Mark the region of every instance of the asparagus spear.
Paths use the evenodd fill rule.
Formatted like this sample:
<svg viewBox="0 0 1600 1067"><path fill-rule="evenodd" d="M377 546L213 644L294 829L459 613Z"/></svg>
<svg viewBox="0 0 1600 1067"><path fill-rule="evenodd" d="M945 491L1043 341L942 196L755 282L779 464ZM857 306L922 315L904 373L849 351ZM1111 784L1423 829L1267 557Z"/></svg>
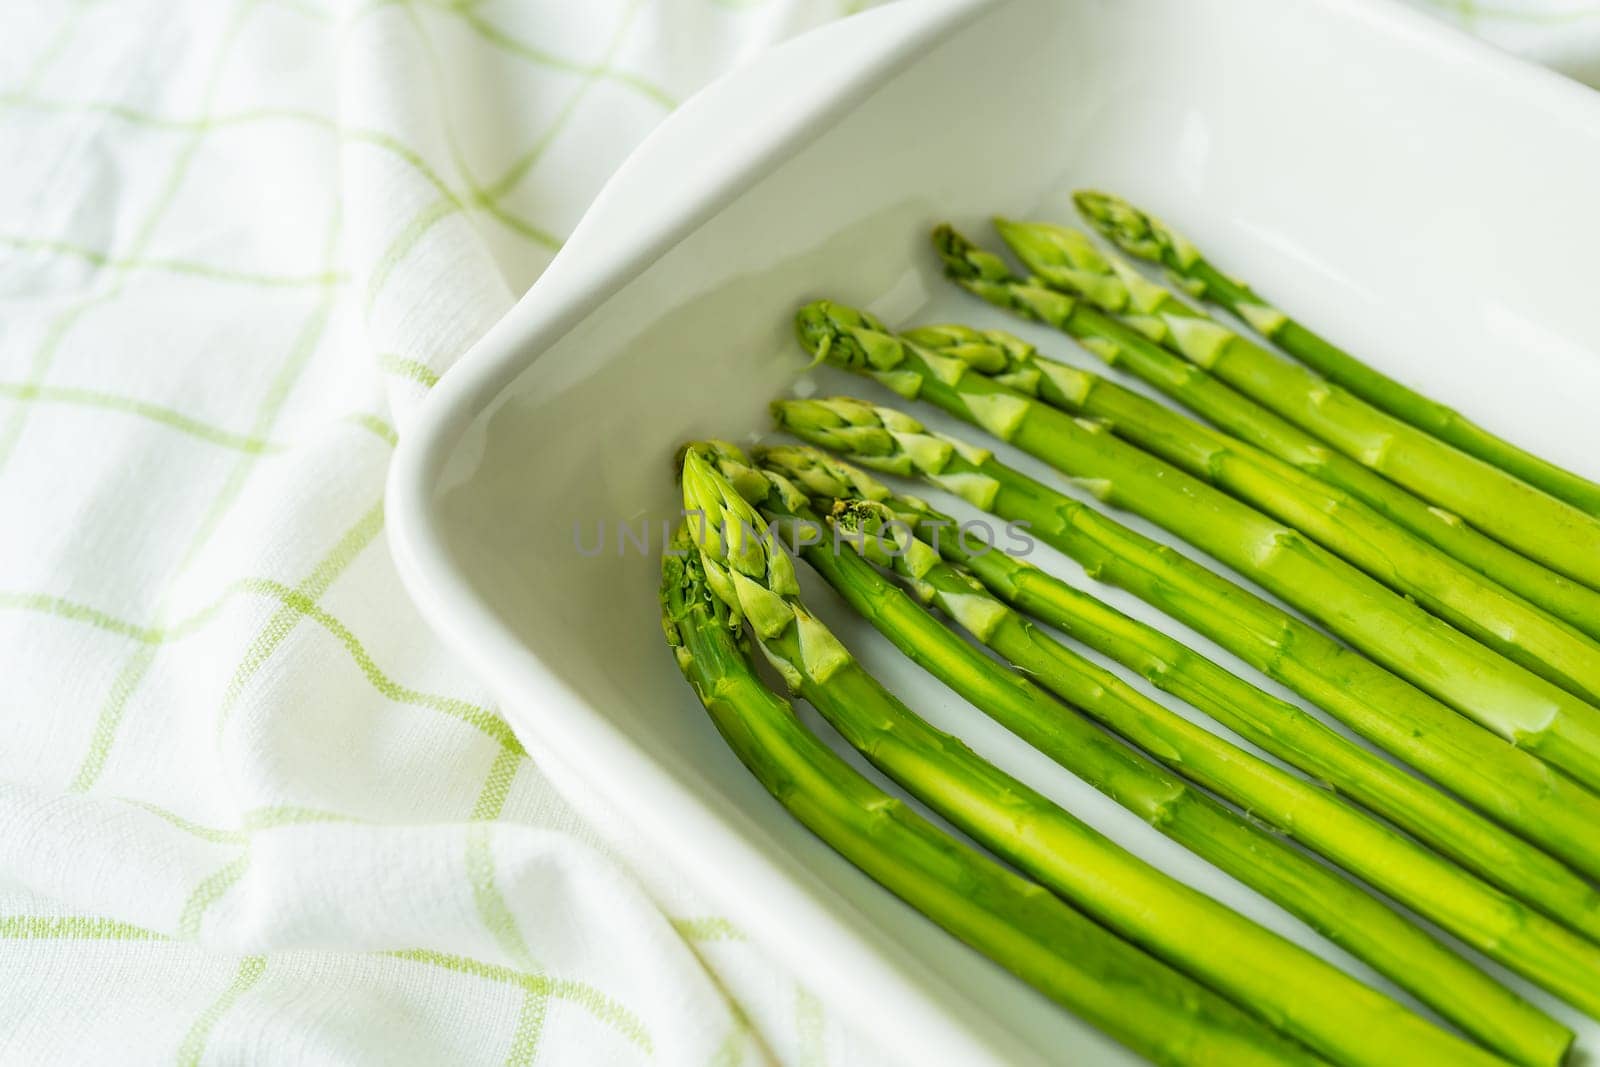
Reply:
<svg viewBox="0 0 1600 1067"><path fill-rule="evenodd" d="M1147 626L1019 557L1007 553L918 498L897 494L864 471L808 446L775 446L757 450L757 462L801 487L824 512L850 497L882 502L911 531L953 565L975 576L996 597L1131 669L1157 687L1188 702L1265 751L1295 766L1329 789L1350 797L1496 886L1590 938L1600 941L1600 892L1585 879L1525 841L1326 726L1291 703L1272 696L1153 627Z"/></svg>
<svg viewBox="0 0 1600 1067"><path fill-rule="evenodd" d="M1186 354L1224 380L1330 444L1544 564L1600 589L1600 487L1504 442L1459 416L1381 375L1328 344L1211 267L1194 248L1153 219L1104 194L1079 193L1076 201L1089 222L1129 254L1164 263L1200 295L1226 306L1307 365L1296 365L1243 338L1219 340Z"/></svg>
<svg viewBox="0 0 1600 1067"><path fill-rule="evenodd" d="M940 326L908 331L902 337L929 351L958 358L1000 382L1065 412L1101 420L1117 435L1293 527L1489 647L1585 701L1600 700L1600 645L1408 532L1392 525L1375 508L1266 452L1204 426L1115 383L1041 355L1021 339L1000 331L981 332L960 326ZM1107 323L1117 339L1107 341L1117 350L1142 345L1161 350L1125 326ZM1576 712L1592 719L1594 736L1600 739L1600 710L1584 703Z"/></svg>
<svg viewBox="0 0 1600 1067"><path fill-rule="evenodd" d="M1423 772L1496 820L1592 877L1600 877L1594 827L1600 824L1600 799L1526 752L1508 746L1416 688L1290 614L1167 547L1131 531L1095 509L1062 494L995 460L990 452L950 438L928 434L915 418L853 399L778 401L773 410L780 427L817 446L845 453L877 471L921 477L1006 520L1027 524L1029 533L1079 562L1092 577L1126 589L1219 643L1258 670L1320 706L1360 734Z"/></svg>
<svg viewBox="0 0 1600 1067"><path fill-rule="evenodd" d="M1054 289L1079 294L1083 300L1064 301L1037 282L1012 276L1001 259L974 247L947 226L935 230L935 243L953 278L988 301L1063 330L1108 364L1125 369L1190 408L1221 429L1358 498L1383 515L1591 637L1600 638L1600 593L1534 562L1318 440L1185 359L1150 340L1149 333L1168 338L1170 330L1157 315L1203 316L1164 288L1143 278L1118 258L1102 256L1080 232L1056 226L996 222L1004 238L1037 275Z"/></svg>
<svg viewBox="0 0 1600 1067"><path fill-rule="evenodd" d="M1591 787L1600 784L1600 711L1514 663L1498 656L1299 534L1193 477L1114 437L1103 425L1078 420L971 370L965 361L935 354L893 337L871 316L820 300L800 310L798 327L802 343L819 358L875 376L907 395L920 396L1079 479L1104 500L1161 525L1288 601L1377 660L1514 744L1563 769Z"/></svg>
<svg viewBox="0 0 1600 1067"><path fill-rule="evenodd" d="M1137 1052L1161 1064L1275 1064L1309 1061L1312 1057L1228 1001L1105 930L1046 891L936 828L899 800L879 790L803 727L788 704L768 690L754 674L743 630L730 627L730 608L710 592L705 570L687 527L682 527L663 560L663 627L680 667L721 734L751 773L801 822L851 862L955 936Z"/></svg>
<svg viewBox="0 0 1600 1067"><path fill-rule="evenodd" d="M1592 978L1600 972L1600 948L1337 798L1193 724L1051 638L992 595L970 575L951 566L883 504L859 499L839 502L830 520L846 533L840 539L868 559L905 577L923 601L934 605L1030 679L1180 774L1323 856L1475 948L1592 1015L1600 1018L1600 994ZM1334 918L1308 916L1404 986L1416 980L1413 958L1390 959L1397 935L1414 942L1404 953L1425 955L1438 943L1405 932L1417 930L1369 896L1349 893ZM1538 1045L1527 1045L1526 1006L1518 999L1501 1005L1523 1021L1482 1030L1481 1007L1463 1004L1463 991L1473 981L1497 1001L1507 995L1473 968L1462 985L1407 987L1477 1039L1512 1059L1565 1054L1547 1027ZM1441 967L1455 967L1458 958L1440 960ZM1373 937L1384 947L1374 952Z"/></svg>
<svg viewBox="0 0 1600 1067"><path fill-rule="evenodd" d="M701 525L701 555L711 590L750 622L759 644L780 673L869 760L965 832L1111 929L1208 985L1334 1062L1382 1066L1436 1057L1452 1063L1498 1063L1498 1059L1441 1030L1318 958L1153 868L916 716L870 679L825 627L799 604L792 567L742 493L781 493L795 512L808 506L800 490L753 471L734 446L713 442L691 446L683 459L684 508L709 520ZM1185 810L1168 791L1144 789L1140 802L1152 817L1182 818ZM814 566L852 559L884 589L894 591L869 565L812 544L806 556ZM935 632L949 633L910 601L905 604ZM718 456L733 460L731 480L718 469ZM904 608L885 596L882 610L904 612ZM808 539L789 531L796 545Z"/></svg>

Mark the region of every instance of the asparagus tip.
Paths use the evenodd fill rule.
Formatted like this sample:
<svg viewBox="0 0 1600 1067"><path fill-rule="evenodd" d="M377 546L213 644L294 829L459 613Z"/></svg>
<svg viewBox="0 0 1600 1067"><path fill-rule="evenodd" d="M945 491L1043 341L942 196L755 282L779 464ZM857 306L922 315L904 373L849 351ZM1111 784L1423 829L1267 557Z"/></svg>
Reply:
<svg viewBox="0 0 1600 1067"><path fill-rule="evenodd" d="M812 354L818 363L826 359L832 344L833 331L830 327L827 311L828 302L819 300L804 305L796 311L795 323L796 337L803 349Z"/></svg>
<svg viewBox="0 0 1600 1067"><path fill-rule="evenodd" d="M814 356L814 362L827 361L848 369L876 372L890 371L906 358L901 343L889 333L883 323L870 313L826 300L818 300L804 306L796 313L797 336L803 348Z"/></svg>
<svg viewBox="0 0 1600 1067"><path fill-rule="evenodd" d="M998 264L998 258L983 252L948 223L942 223L932 231L932 240L936 251L944 265L947 275L957 279L977 279L983 276L984 256ZM1003 264L999 265L1004 273Z"/></svg>
<svg viewBox="0 0 1600 1067"><path fill-rule="evenodd" d="M892 495L888 487L858 468L809 445L761 446L754 451L755 460L763 469L784 477L814 497L829 500L851 497L884 500Z"/></svg>
<svg viewBox="0 0 1600 1067"><path fill-rule="evenodd" d="M1106 193L1090 189L1080 189L1072 192L1072 200L1079 213L1092 223L1100 218L1108 216L1115 207L1119 205L1126 207L1126 203L1118 198Z"/></svg>
<svg viewBox="0 0 1600 1067"><path fill-rule="evenodd" d="M997 231L1003 233L1009 229L1015 228L1025 224L1001 215L996 215L991 217L991 223Z"/></svg>
<svg viewBox="0 0 1600 1067"><path fill-rule="evenodd" d="M1078 190L1073 195L1074 204L1089 224L1109 240L1130 255L1182 270L1200 258L1196 249L1157 218L1137 208L1127 201L1111 194L1092 190Z"/></svg>

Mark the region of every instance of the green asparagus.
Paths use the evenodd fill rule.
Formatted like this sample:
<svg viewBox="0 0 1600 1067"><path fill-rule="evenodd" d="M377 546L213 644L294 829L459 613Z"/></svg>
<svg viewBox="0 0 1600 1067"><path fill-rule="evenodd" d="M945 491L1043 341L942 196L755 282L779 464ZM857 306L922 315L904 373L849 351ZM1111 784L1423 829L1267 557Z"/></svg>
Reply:
<svg viewBox="0 0 1600 1067"><path fill-rule="evenodd" d="M1268 1065L1310 1061L1312 1057L1228 1001L1105 930L1045 890L959 842L875 786L803 727L790 708L755 677L742 629L731 628L729 607L711 593L697 547L683 526L663 560L663 625L678 664L730 747L761 784L801 822L851 862L954 935L1138 1053L1161 1064Z"/></svg>
<svg viewBox="0 0 1600 1067"><path fill-rule="evenodd" d="M1027 677L1178 773L1323 856L1475 948L1584 1011L1600 1019L1600 996L1592 977L1600 972L1600 948L1337 798L1206 731L1155 702L1116 676L1061 645L986 591L975 579L948 564L881 503L844 500L831 515L845 535L838 539L872 561L901 574L924 601L934 605ZM1527 1007L1470 967L1454 980L1422 986L1413 972L1418 959L1438 954L1439 945L1361 891L1344 892L1333 916L1311 913L1303 916L1490 1047L1515 1060L1564 1056L1566 1042L1547 1026L1531 1027ZM1464 1004L1465 990L1474 984L1514 1018L1482 1029L1481 1006ZM1441 969L1461 970L1459 958L1446 954L1437 960ZM935 648L921 646L919 662L936 662ZM1246 881L1260 876L1252 869L1230 872ZM1279 888L1269 881L1261 890L1278 900Z"/></svg>
<svg viewBox="0 0 1600 1067"><path fill-rule="evenodd" d="M1075 559L1093 576L1129 590L1212 639L1260 671L1296 691L1384 749L1398 756L1504 825L1592 877L1600 877L1600 850L1595 847L1595 826L1600 825L1600 799L1527 753L1507 745L1418 689L1279 608L1158 543L999 462L986 450L926 432L911 416L856 400L781 400L773 406L779 426L820 447L849 454L868 467L890 473L919 476L1004 519L1028 524L1028 533Z"/></svg>
<svg viewBox="0 0 1600 1067"><path fill-rule="evenodd" d="M956 521L917 498L897 494L862 470L807 446L777 446L757 450L758 463L794 481L825 512L842 500L858 497L881 502L946 560L977 577L987 589L1011 605L1131 669L1157 687L1187 702L1264 750L1298 768L1328 788L1351 798L1490 882L1590 938L1600 942L1600 893L1586 879L1520 838L1326 726L1291 703L1272 696L1158 630L1140 622L968 530L959 536Z"/></svg>
<svg viewBox="0 0 1600 1067"><path fill-rule="evenodd" d="M1509 741L1593 787L1600 787L1600 710L1482 646L1301 535L1196 478L1114 437L1103 424L1078 420L980 374L960 359L938 355L892 336L874 317L820 300L800 310L797 327L803 344L816 356L875 377L908 396L918 396L982 428L1077 479L1105 501L1157 523L1280 596L1371 656Z"/></svg>
<svg viewBox="0 0 1600 1067"><path fill-rule="evenodd" d="M1039 399L1059 410L1103 421L1118 436L1294 528L1484 644L1588 703L1600 699L1600 645L1390 521L1365 503L1265 451L1216 431L1109 380L1040 355L1023 340L1000 331L981 332L960 326L940 326L908 331L901 336L927 351L956 357L1005 385ZM1106 342L1119 350L1142 345L1161 350L1120 323L1106 323L1117 338ZM1592 720L1591 735L1600 740L1600 710L1585 702L1575 712Z"/></svg>
<svg viewBox="0 0 1600 1067"><path fill-rule="evenodd" d="M947 226L935 231L935 242L953 278L981 297L1031 319L1045 321L1079 340L1085 348L1112 366L1125 369L1186 406L1222 430L1363 501L1378 512L1587 635L1600 640L1600 592L1546 568L1337 451L1227 385L1193 363L1153 342L1148 335L1167 336L1170 330L1157 314L1192 317L1203 315L1165 289L1143 278L1120 258L1103 256L1082 233L1059 226L996 222L1004 238L1045 285L1082 295L1080 301L1064 302L1035 282L1012 276L1001 259L972 246Z"/></svg>
<svg viewBox="0 0 1600 1067"><path fill-rule="evenodd" d="M1455 413L1385 377L1320 338L1211 266L1197 250L1157 221L1112 196L1079 192L1076 203L1090 223L1128 253L1166 265L1197 294L1230 309L1306 365L1296 365L1245 339L1230 340L1205 330L1185 354L1218 376L1330 444L1548 566L1593 587L1600 588L1600 487L1503 441Z"/></svg>
<svg viewBox="0 0 1600 1067"><path fill-rule="evenodd" d="M800 490L756 472L730 444L707 443L689 447L683 465L684 507L701 522L701 555L711 590L749 622L760 646L779 673L857 748L887 774L975 839L1121 935L1196 978L1334 1062L1380 1067L1437 1056L1450 1063L1501 1061L1431 1024L1323 961L1141 861L1027 786L995 769L952 737L928 725L869 678L827 628L799 604L792 567L762 519L740 493L780 491L795 511L808 507ZM812 545L806 551L812 565L847 558ZM717 456L735 458L734 483L717 469ZM1156 791L1143 799L1155 812L1165 808L1170 796ZM935 631L949 632L908 601ZM890 589L880 576L863 564L878 585ZM791 530L791 544L807 540Z"/></svg>

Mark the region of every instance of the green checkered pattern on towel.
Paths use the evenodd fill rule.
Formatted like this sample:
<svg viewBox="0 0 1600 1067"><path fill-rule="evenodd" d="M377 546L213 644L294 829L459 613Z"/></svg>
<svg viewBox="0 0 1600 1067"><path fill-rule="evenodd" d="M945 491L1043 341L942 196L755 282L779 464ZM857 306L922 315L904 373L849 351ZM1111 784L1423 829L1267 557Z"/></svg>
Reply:
<svg viewBox="0 0 1600 1067"><path fill-rule="evenodd" d="M878 1057L680 881L670 865L541 753L526 751L476 683L437 644L401 592L384 539L384 473L419 403L447 369L538 277L612 169L678 101L750 51L865 4L826 0L211 0L62 0L13 4L0 22L0 554L0 1062L869 1063Z"/></svg>

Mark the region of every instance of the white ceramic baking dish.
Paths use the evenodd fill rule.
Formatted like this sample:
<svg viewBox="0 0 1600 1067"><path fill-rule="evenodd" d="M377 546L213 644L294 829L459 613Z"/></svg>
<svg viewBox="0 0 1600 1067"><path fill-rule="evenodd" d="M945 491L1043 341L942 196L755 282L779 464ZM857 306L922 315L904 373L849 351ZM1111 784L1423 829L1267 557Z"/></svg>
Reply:
<svg viewBox="0 0 1600 1067"><path fill-rule="evenodd" d="M831 1003L912 1062L1126 1062L1133 1058L921 919L806 834L738 766L677 674L658 629L656 556L615 548L619 523L659 522L678 507L669 457L681 440L710 434L745 441L766 430L765 403L793 386L873 392L863 384L808 371L789 333L796 305L819 295L872 307L891 319L1003 321L941 282L925 241L931 224L950 218L985 240L989 213L1071 217L1065 193L1083 183L1116 190L1165 216L1281 303L1390 370L1573 468L1600 475L1600 318L1592 310L1594 248L1600 247L1600 98L1380 0L1015 0L1003 3L911 0L833 25L777 50L710 89L669 119L613 180L545 278L441 383L394 463L389 505L393 541L409 588L439 632L491 683L530 748L555 752L672 855L718 905ZM822 591L814 599L873 670L917 709L1145 857L1359 973L1370 974L1268 903L1175 846L983 719L837 610ZM1240 671L1236 661L1125 596L1099 591L1126 611L1170 629ZM1029 332L1052 355L1081 360L1065 339ZM1552 1004L1593 1049L1599 1028ZM603 555L587 555L602 526L611 538Z"/></svg>

